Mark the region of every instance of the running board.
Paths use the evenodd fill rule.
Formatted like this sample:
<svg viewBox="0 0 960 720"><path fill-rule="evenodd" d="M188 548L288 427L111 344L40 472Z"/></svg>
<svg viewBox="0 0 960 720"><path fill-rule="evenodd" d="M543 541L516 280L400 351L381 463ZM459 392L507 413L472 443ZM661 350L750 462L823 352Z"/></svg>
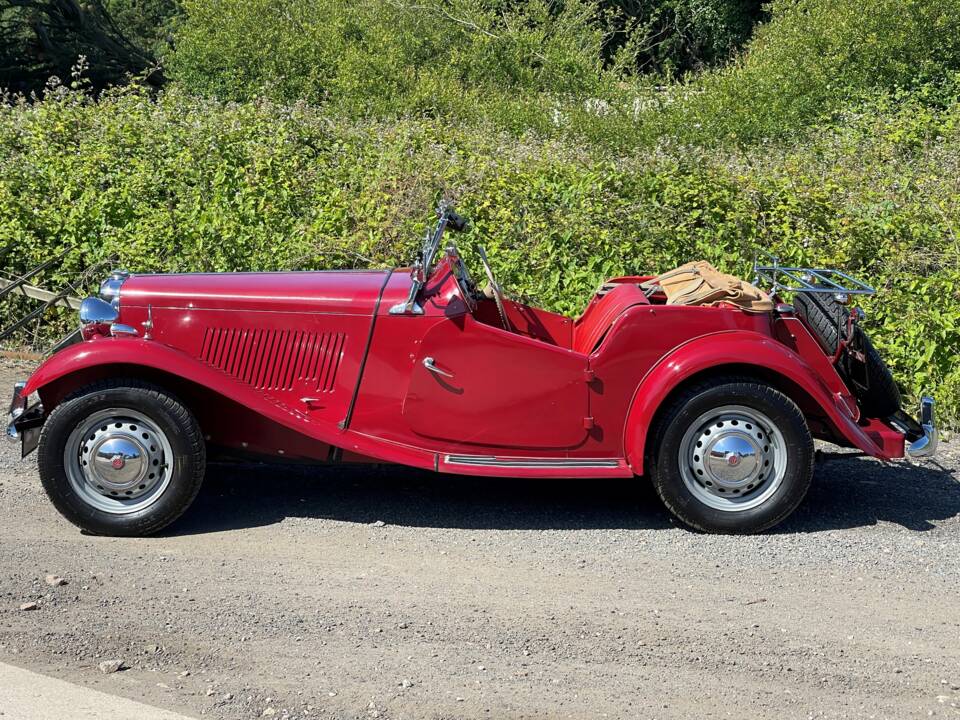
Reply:
<svg viewBox="0 0 960 720"><path fill-rule="evenodd" d="M614 458L540 458L450 454L440 455L439 470L468 474L509 475L551 477L627 477L633 474L625 460Z"/></svg>
<svg viewBox="0 0 960 720"><path fill-rule="evenodd" d="M443 461L447 464L492 467L527 468L612 468L620 466L616 459L601 459L533 458L500 458L493 456L445 455Z"/></svg>

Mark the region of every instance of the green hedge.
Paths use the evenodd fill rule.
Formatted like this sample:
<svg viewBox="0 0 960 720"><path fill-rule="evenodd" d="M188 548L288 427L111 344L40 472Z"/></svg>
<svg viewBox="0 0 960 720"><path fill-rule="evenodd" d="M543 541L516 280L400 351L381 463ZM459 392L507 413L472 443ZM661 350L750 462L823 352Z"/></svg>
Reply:
<svg viewBox="0 0 960 720"><path fill-rule="evenodd" d="M742 57L721 68L694 78L689 87L693 91L666 109L671 134L690 141L714 143L731 142L742 143L787 136L807 129L811 122L830 119L857 98L874 98L877 93L949 84L954 71L960 70L960 0L774 0L771 4L772 21L759 27Z"/></svg>
<svg viewBox="0 0 960 720"><path fill-rule="evenodd" d="M266 97L285 102L303 100L355 116L439 115L464 118L494 112L504 123L528 116L527 104L539 105L535 98L540 92L597 95L611 81L602 71L603 32L593 20L598 12L595 3L579 0L557 3L541 0L501 3L484 0L456 0L444 3L360 2L337 0L184 0L185 16L177 32L175 52L169 58L170 73L190 90L234 101Z"/></svg>
<svg viewBox="0 0 960 720"><path fill-rule="evenodd" d="M461 240L470 261L475 244L484 243L506 288L567 314L577 314L600 281L615 274L661 270L692 258L706 258L744 276L755 252L768 249L789 260L839 266L863 277L881 290L866 306L874 338L911 396L931 389L952 421L960 419L960 372L955 363L960 344L960 179L960 105L955 101L936 111L915 95L886 98L845 117L842 129L825 128L806 143L731 154L657 151L623 157L556 141L521 139L484 127L462 128L429 119L388 124L335 120L308 106L281 106L268 103L224 104L171 91L155 99L129 89L108 94L95 103L67 90L41 103L0 108L0 246L11 242L17 251L5 260L6 272L21 270L65 248L72 248L62 278L114 254L118 264L135 271L263 270L354 266L402 263L409 260L440 193L452 198L475 225Z"/></svg>
<svg viewBox="0 0 960 720"><path fill-rule="evenodd" d="M646 23L643 3L615 2L634 16L623 31L624 17L604 15L591 0L498 2L486 0L453 0L447 3L347 2L340 0L184 0L185 15L177 32L175 51L167 58L171 76L189 90L227 100L251 100L265 96L279 102L304 101L324 106L328 113L357 118L443 118L450 122L489 123L519 137L529 131L615 149L618 153L668 145L731 146L805 134L811 123L831 121L851 103L883 93L949 84L953 73L960 70L960 0L775 0L769 4L770 20L760 25L742 53L715 70L691 74L682 82L642 72L645 55L698 31L699 23L717 23L710 35L737 24L721 10L732 13L736 2L652 2ZM680 24L664 35L648 36L665 16ZM611 42L620 43L616 55L609 57Z"/></svg>

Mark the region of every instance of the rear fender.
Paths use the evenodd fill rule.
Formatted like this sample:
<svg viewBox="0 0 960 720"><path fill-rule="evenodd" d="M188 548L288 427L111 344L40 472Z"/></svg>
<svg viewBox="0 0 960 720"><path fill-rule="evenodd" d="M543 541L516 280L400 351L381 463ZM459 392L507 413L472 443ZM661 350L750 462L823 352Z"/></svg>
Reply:
<svg viewBox="0 0 960 720"><path fill-rule="evenodd" d="M839 377L831 366L817 370L795 351L767 335L748 331L729 331L702 336L678 347L658 362L645 376L636 390L625 426L624 446L629 464L636 474L642 474L650 430L658 411L680 385L698 375L730 368L732 374L749 373L752 367L760 377L778 376L806 394L819 408L836 431L852 445L875 457L890 459L902 455L902 441L898 451L895 432L871 421L865 428L857 424L857 410Z"/></svg>

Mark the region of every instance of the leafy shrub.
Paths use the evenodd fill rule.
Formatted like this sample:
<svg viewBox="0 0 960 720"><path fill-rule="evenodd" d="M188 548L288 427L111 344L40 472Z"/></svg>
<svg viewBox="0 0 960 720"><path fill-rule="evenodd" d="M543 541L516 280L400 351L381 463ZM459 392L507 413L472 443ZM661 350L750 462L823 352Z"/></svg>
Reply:
<svg viewBox="0 0 960 720"><path fill-rule="evenodd" d="M912 89L949 79L960 67L960 0L876 0L866 3L859 0L773 0L770 22L760 27L741 58L713 72L694 78L689 92L667 110L669 129L689 142L747 142L787 136L806 129L811 122L826 120L855 101L872 98L875 93Z"/></svg>
<svg viewBox="0 0 960 720"><path fill-rule="evenodd" d="M43 102L0 108L0 244L17 248L0 260L9 274L72 247L59 279L64 282L92 263L116 255L116 264L135 271L262 270L399 264L409 261L441 192L455 200L474 226L461 240L468 262L478 241L486 245L502 283L513 292L574 315L605 276L667 268L691 258L705 258L744 277L757 250L770 250L791 261L836 265L864 278L881 292L866 305L874 339L912 395L933 388L947 417L960 420L960 246L956 237L960 215L960 103L940 98L939 110L921 93L886 95L795 145L734 153L659 150L626 156L556 140L520 139L489 127L455 127L441 120L422 119L391 123L334 119L305 104L222 103L171 90L154 100L137 90L116 90L95 103L66 90Z"/></svg>
<svg viewBox="0 0 960 720"><path fill-rule="evenodd" d="M227 99L243 100L265 95L281 101L303 100L328 104L354 115L442 114L448 116L470 115L477 102L508 101L518 92L594 93L601 83L601 31L590 24L596 8L583 0L573 0L560 6L546 0L531 0L500 4L474 0L456 0L448 3L378 2L344 2L340 0L291 0L280 4L269 0L184 0L186 17L179 31L171 70L187 88Z"/></svg>
<svg viewBox="0 0 960 720"><path fill-rule="evenodd" d="M518 135L530 132L552 137L573 137L622 151L664 144L742 144L803 134L812 123L829 121L851 104L870 100L876 93L930 87L960 70L960 0L773 0L769 20L733 61L716 70L689 76L686 82L659 84L663 73L699 66L699 55L712 61L740 45L751 22L759 16L756 3L719 0L604 0L599 7L591 2L456 0L445 3L308 1L232 0L185 0L186 17L178 36L171 70L187 88L226 99L242 100L265 95L285 103L302 99L354 117L433 117L491 123ZM651 77L637 72L651 65L659 72Z"/></svg>
<svg viewBox="0 0 960 720"><path fill-rule="evenodd" d="M263 0L185 0L186 18L178 33L174 71L188 87L229 99L250 99L266 91L277 100L332 101L349 109L404 114L421 111L462 114L471 102L494 89L498 101L514 93L596 93L607 88L616 75L603 71L604 64L619 71L677 75L721 61L748 39L754 22L762 16L760 0L576 0L560 3L549 0L485 0L357 2L296 0L279 4ZM125 6L136 0L110 0ZM488 112L496 105L486 102Z"/></svg>

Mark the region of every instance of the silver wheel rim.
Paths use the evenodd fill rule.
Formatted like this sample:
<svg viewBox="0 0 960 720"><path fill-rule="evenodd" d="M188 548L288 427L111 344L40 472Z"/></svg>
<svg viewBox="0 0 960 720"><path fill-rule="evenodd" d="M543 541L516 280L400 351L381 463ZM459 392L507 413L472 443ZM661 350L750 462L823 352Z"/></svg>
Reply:
<svg viewBox="0 0 960 720"><path fill-rule="evenodd" d="M727 512L742 512L759 506L777 492L785 477L787 466L787 447L781 431L767 416L753 408L737 405L730 405L713 409L699 416L688 428L681 441L679 455L680 472L686 488L702 503L714 509Z"/></svg>
<svg viewBox="0 0 960 720"><path fill-rule="evenodd" d="M64 466L70 486L84 503L103 512L120 515L141 511L157 501L167 489L172 476L173 452L166 435L146 416L136 410L112 408L94 413L78 425L69 436L64 451Z"/></svg>

